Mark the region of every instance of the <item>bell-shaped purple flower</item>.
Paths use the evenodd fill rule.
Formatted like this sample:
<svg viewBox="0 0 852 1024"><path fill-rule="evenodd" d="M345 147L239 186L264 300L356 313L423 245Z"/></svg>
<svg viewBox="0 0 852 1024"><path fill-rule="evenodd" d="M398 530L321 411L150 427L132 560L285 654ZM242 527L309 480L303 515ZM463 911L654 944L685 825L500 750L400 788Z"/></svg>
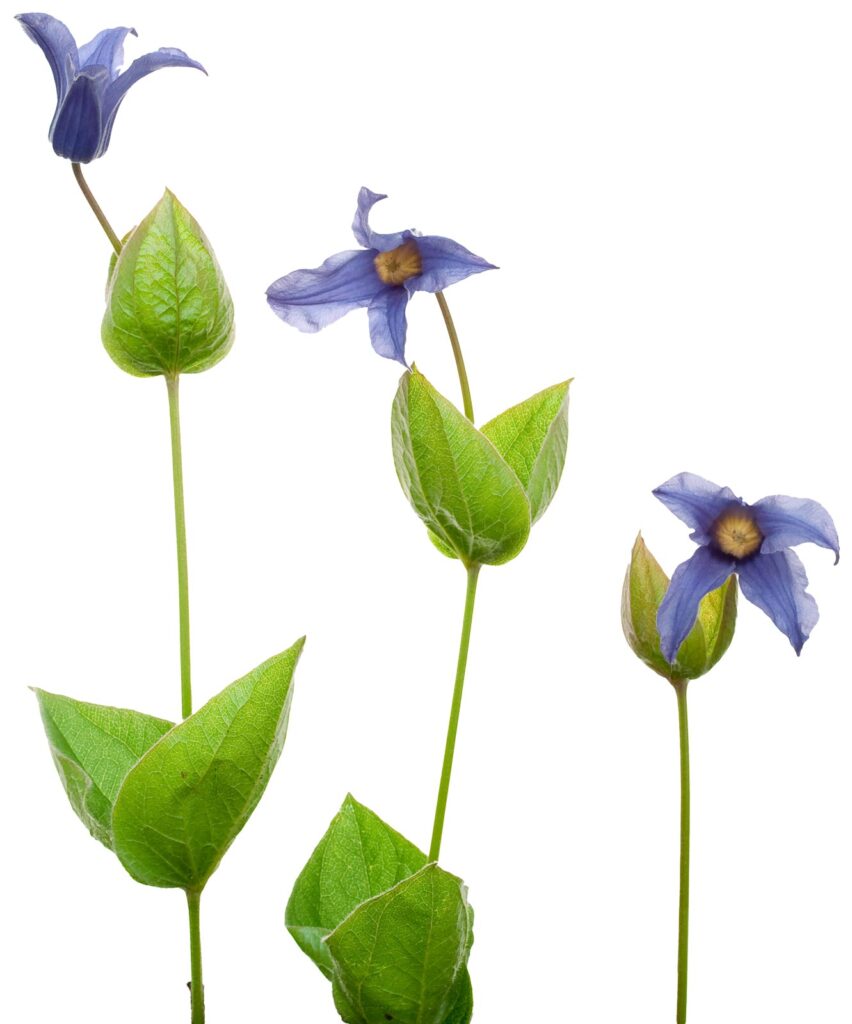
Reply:
<svg viewBox="0 0 852 1024"><path fill-rule="evenodd" d="M49 131L49 138L56 153L76 163L86 163L103 155L108 147L116 112L127 91L139 79L163 67L179 66L205 69L179 49L164 48L136 59L124 72L118 73L123 60L123 43L129 33L136 34L135 29L120 27L104 30L79 49L72 35L61 21L41 12L17 15L29 37L40 46L51 68L57 92L57 106Z"/></svg>
<svg viewBox="0 0 852 1024"><path fill-rule="evenodd" d="M410 229L387 235L371 230L368 220L371 207L386 196L361 187L352 230L362 249L345 251L331 256L318 268L295 271L275 281L266 292L269 304L279 318L305 332L316 332L356 308L367 307L372 345L377 353L405 364L406 306L412 294L418 291L437 292L473 274L496 268L454 241L440 236L419 235Z"/></svg>
<svg viewBox="0 0 852 1024"><path fill-rule="evenodd" d="M690 536L700 548L675 570L669 588L658 610L657 623L663 656L671 663L696 620L699 604L706 594L722 585L732 573L737 573L743 596L762 609L788 638L798 655L818 618L817 604L806 590L808 580L802 563L790 547L807 541L832 550L839 560L839 540L830 514L816 501L779 495L766 497L750 506L726 487L720 487L692 473L680 473L654 490L654 495L694 531Z"/></svg>

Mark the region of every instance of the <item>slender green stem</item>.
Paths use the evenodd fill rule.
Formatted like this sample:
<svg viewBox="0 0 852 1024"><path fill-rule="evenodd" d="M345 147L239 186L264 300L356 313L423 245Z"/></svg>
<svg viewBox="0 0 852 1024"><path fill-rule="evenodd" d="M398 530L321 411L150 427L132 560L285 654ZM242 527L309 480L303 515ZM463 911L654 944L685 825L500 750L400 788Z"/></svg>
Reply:
<svg viewBox="0 0 852 1024"><path fill-rule="evenodd" d="M201 892L186 891L189 919L191 970L191 1024L204 1024L205 1018L204 995L202 972L202 961L200 923L200 908Z"/></svg>
<svg viewBox="0 0 852 1024"><path fill-rule="evenodd" d="M82 192L117 254L120 254L122 247L121 242L106 217L83 176L81 165L72 161L72 167L75 178Z"/></svg>
<svg viewBox="0 0 852 1024"><path fill-rule="evenodd" d="M435 294L442 313L453 351L461 388L465 415L473 423L474 415L468 379L459 340L447 302L442 292L438 290Z"/></svg>
<svg viewBox="0 0 852 1024"><path fill-rule="evenodd" d="M690 829L690 773L687 705L687 679L673 684L677 695L680 745L681 802L680 871L678 947L678 961L677 1024L685 1024L686 1018L687 994L689 891Z"/></svg>
<svg viewBox="0 0 852 1024"><path fill-rule="evenodd" d="M179 404L179 377L175 376L166 378L168 392L170 420L177 555L179 602L180 638L180 656L182 715L186 719L192 712L188 578L186 532L184 500Z"/></svg>
<svg viewBox="0 0 852 1024"><path fill-rule="evenodd" d="M438 795L436 806L429 856L430 861L437 861L439 856L454 754L464 683L477 583L480 566L475 564L468 568L467 587L462 629L454 689Z"/></svg>

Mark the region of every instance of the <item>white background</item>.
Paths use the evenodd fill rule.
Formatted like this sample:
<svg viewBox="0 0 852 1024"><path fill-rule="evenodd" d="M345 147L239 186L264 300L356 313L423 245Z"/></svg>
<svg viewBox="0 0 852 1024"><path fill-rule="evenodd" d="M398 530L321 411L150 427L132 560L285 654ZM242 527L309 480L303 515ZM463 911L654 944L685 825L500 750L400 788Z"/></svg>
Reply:
<svg viewBox="0 0 852 1024"><path fill-rule="evenodd" d="M468 364L478 422L546 386L573 375L569 461L556 499L516 562L482 572L442 863L468 881L477 924L471 965L479 1022L655 1023L674 1019L677 877L678 754L675 694L630 654L618 624L622 575L638 529L669 572L693 550L686 528L650 496L653 486L686 469L755 499L774 492L817 498L834 514L842 541L850 536L848 352L852 261L851 19L845 3L436 3L241 4L227 13L178 3L71 3L55 9L82 43L106 25L136 24L127 55L180 45L210 71L165 70L135 86L119 113L109 154L89 168L89 181L120 234L142 218L167 184L201 221L223 266L237 307L237 344L222 365L182 383L195 694L198 703L307 632L286 750L262 803L207 888L202 909L209 1024L258 1021L334 1022L329 986L282 928L288 890L348 789L420 846L428 843L463 605L464 572L433 550L394 479L388 417L400 367L373 355L362 310L315 336L298 334L268 311L263 291L274 278L355 245L349 227L360 185L391 194L375 212L374 226L449 235L500 266L448 291ZM172 718L179 713L177 611L166 395L162 380L124 376L98 340L109 246L46 136L55 100L48 65L3 4L0 39L6 149L3 254L2 777L4 781L4 1007L15 1021L187 1022L188 952L183 895L137 886L75 820L55 774L28 684ZM723 663L689 690L694 780L690 1024L852 1021L850 597L846 564L811 546L801 549L822 616L800 659L761 611L743 602L736 638ZM409 307L408 354L442 391L459 400L451 355L434 298L418 294Z"/></svg>

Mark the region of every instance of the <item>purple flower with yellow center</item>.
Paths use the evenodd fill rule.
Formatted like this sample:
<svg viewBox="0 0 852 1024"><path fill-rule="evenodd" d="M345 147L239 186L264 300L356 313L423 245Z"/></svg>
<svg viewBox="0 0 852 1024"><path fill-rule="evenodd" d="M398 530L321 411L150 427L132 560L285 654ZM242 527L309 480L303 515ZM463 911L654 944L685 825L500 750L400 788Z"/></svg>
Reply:
<svg viewBox="0 0 852 1024"><path fill-rule="evenodd" d="M364 248L331 255L319 268L298 270L276 280L267 291L269 305L281 319L304 332L316 332L356 308L367 307L372 345L377 353L405 365L406 309L409 298L417 291L437 292L476 273L496 268L454 241L440 236L420 235L411 230L388 234L374 232L367 222L372 205L386 197L361 187L352 229L356 239Z"/></svg>
<svg viewBox="0 0 852 1024"><path fill-rule="evenodd" d="M123 43L128 34L136 35L135 29L122 27L103 30L84 46L78 47L69 29L59 20L43 13L29 13L16 16L29 36L42 50L51 68L57 92L57 106L49 131L49 138L57 154L76 163L86 163L105 154L109 144L116 112L128 90L136 81L161 68L175 66L191 67L204 71L203 67L179 49L164 48L136 59L124 72L119 73L123 58Z"/></svg>
<svg viewBox="0 0 852 1024"><path fill-rule="evenodd" d="M668 590L658 610L657 623L663 655L670 664L695 623L700 601L706 594L721 586L732 573L737 573L743 596L762 609L788 638L798 655L818 619L817 604L806 590L808 582L804 567L790 547L808 541L833 551L839 560L839 542L833 520L823 506L812 500L778 495L766 497L750 506L726 487L720 487L692 473L680 473L654 490L654 495L693 530L691 537L700 547L675 570Z"/></svg>

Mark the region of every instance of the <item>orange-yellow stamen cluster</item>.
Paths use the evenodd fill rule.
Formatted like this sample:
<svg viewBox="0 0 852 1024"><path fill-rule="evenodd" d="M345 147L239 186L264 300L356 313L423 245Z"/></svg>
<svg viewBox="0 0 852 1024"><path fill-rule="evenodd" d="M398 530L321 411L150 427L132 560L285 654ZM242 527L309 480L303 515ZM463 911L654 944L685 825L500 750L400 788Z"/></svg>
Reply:
<svg viewBox="0 0 852 1024"><path fill-rule="evenodd" d="M422 272L422 260L416 243L413 239L409 239L401 245L389 251L380 253L374 258L374 264L378 275L382 282L389 285L399 285Z"/></svg>
<svg viewBox="0 0 852 1024"><path fill-rule="evenodd" d="M741 509L734 509L721 515L713 525L711 533L716 544L723 553L739 559L745 558L755 553L759 548L764 538L750 513Z"/></svg>

